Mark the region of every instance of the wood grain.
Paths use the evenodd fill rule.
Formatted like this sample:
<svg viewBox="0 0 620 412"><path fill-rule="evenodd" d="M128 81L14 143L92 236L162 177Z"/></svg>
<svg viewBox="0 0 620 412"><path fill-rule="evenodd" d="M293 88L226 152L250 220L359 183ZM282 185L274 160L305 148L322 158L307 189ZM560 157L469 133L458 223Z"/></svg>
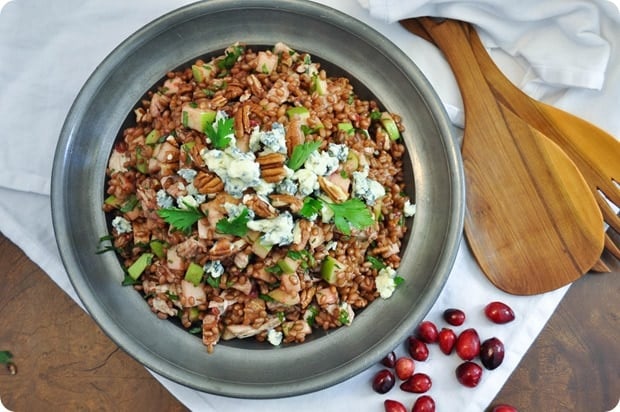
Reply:
<svg viewBox="0 0 620 412"><path fill-rule="evenodd" d="M467 188L466 198L465 233L472 251L484 273L495 286L509 293L520 295L530 295L554 290L571 282L583 275L598 261L604 245L603 218L593 195L575 165L560 147L517 116L496 100L477 63L465 31L457 20L445 20L438 23L429 18L421 18L420 22L444 54L454 73L463 98L465 114L465 122L462 152Z"/></svg>
<svg viewBox="0 0 620 412"><path fill-rule="evenodd" d="M5 406L16 412L39 411L183 411L187 410L140 365L110 341L84 312L14 245L0 234L0 272L3 282L0 291L0 350L12 350L19 374L11 377L4 368L0 369L0 396ZM620 338L620 314L618 300L620 293L620 263L609 255L603 255L612 272L608 274L589 274L573 284L551 319L493 403L508 403L518 407L520 412L560 411L591 412L609 411L617 403L620 396L620 355L618 349Z"/></svg>
<svg viewBox="0 0 620 412"><path fill-rule="evenodd" d="M3 283L0 293L0 350L11 350L18 369L18 374L11 377L3 367L0 371L0 396L4 405L12 411L151 411L186 411L184 407L140 365L114 344L96 325L93 320L60 289L13 244L1 235L0 240L0 272Z"/></svg>

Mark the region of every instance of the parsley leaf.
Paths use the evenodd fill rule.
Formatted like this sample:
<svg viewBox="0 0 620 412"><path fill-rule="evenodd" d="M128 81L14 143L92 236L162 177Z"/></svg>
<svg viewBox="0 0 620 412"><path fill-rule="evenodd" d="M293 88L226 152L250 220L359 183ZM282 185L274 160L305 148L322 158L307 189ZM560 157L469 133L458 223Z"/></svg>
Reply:
<svg viewBox="0 0 620 412"><path fill-rule="evenodd" d="M405 279L399 276L397 276L393 279L394 281L394 282L397 287L404 283L405 281Z"/></svg>
<svg viewBox="0 0 620 412"><path fill-rule="evenodd" d="M231 135L234 135L233 126L234 128L234 118L229 118L225 119L221 117L217 122L215 127L211 124L207 124L205 130L208 137L216 149L223 149L227 147L230 143L232 139Z"/></svg>
<svg viewBox="0 0 620 412"><path fill-rule="evenodd" d="M206 281L212 288L217 289L220 287L220 280L219 278L215 278L212 276L208 276L206 279Z"/></svg>
<svg viewBox="0 0 620 412"><path fill-rule="evenodd" d="M346 325L350 323L349 317L349 313L345 310L340 310L338 319L340 323Z"/></svg>
<svg viewBox="0 0 620 412"><path fill-rule="evenodd" d="M0 351L0 363L5 364L9 363L13 357L12 353L8 351L2 350L4 351Z"/></svg>
<svg viewBox="0 0 620 412"><path fill-rule="evenodd" d="M161 218L173 227L185 233L190 233L192 225L205 216L195 207L188 206L188 209L170 208L159 209L157 213Z"/></svg>
<svg viewBox="0 0 620 412"><path fill-rule="evenodd" d="M287 166L293 170L296 170L300 168L311 154L319 148L322 142L323 141L318 140L304 143L300 145L295 146L292 153L290 158L288 161Z"/></svg>
<svg viewBox="0 0 620 412"><path fill-rule="evenodd" d="M354 198L341 203L334 203L324 202L331 209L334 214L334 221L336 228L346 235L351 234L351 227L362 230L370 226L374 223L373 215L365 204L360 199Z"/></svg>
<svg viewBox="0 0 620 412"><path fill-rule="evenodd" d="M240 45L233 45L225 51L225 57L221 60L217 62L218 67L223 70L227 70L233 67L234 64L244 51L244 47Z"/></svg>
<svg viewBox="0 0 620 412"><path fill-rule="evenodd" d="M242 212L232 220L225 218L219 220L216 224L216 230L221 233L226 234L230 234L236 236L241 237L246 235L248 231L247 224L250 219L248 208L244 208Z"/></svg>
<svg viewBox="0 0 620 412"><path fill-rule="evenodd" d="M373 269L380 270L388 266L381 260L373 256L368 255L366 258L367 261L370 262Z"/></svg>
<svg viewBox="0 0 620 412"><path fill-rule="evenodd" d="M314 217L321 212L322 208L322 203L320 200L310 197L306 197L304 200L303 205L299 212L300 216L310 219Z"/></svg>

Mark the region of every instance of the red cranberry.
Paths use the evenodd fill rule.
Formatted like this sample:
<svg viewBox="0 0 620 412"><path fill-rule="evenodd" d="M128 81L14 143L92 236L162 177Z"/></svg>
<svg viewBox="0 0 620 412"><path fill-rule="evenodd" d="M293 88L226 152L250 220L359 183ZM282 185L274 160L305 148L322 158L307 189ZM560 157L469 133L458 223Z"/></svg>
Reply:
<svg viewBox="0 0 620 412"><path fill-rule="evenodd" d="M491 370L496 369L503 361L505 352L503 343L497 337L493 337L486 340L481 344L480 351L480 359L483 365L486 369Z"/></svg>
<svg viewBox="0 0 620 412"><path fill-rule="evenodd" d="M427 395L423 395L418 397L415 402L412 408L412 412L435 412L435 403L432 397Z"/></svg>
<svg viewBox="0 0 620 412"><path fill-rule="evenodd" d="M473 387L477 386L482 376L482 369L479 365L475 363L470 361L466 361L459 365L456 369L456 376L458 381L463 385L469 387Z"/></svg>
<svg viewBox="0 0 620 412"><path fill-rule="evenodd" d="M462 310L454 308L448 308L443 313L443 317L445 321L449 324L453 326L459 326L463 324L466 318L465 314Z"/></svg>
<svg viewBox="0 0 620 412"><path fill-rule="evenodd" d="M386 393L394 387L395 383L395 376L390 370L386 369L382 369L376 374L373 380L372 385L373 389L377 392L381 394Z"/></svg>
<svg viewBox="0 0 620 412"><path fill-rule="evenodd" d="M501 404L494 406L491 411L492 412L518 412L517 409L512 406L505 404Z"/></svg>
<svg viewBox="0 0 620 412"><path fill-rule="evenodd" d="M438 331L436 326L433 322L429 321L424 321L417 327L417 335L419 339L426 343L436 343L438 336Z"/></svg>
<svg viewBox="0 0 620 412"><path fill-rule="evenodd" d="M448 328L444 328L439 332L438 339L438 344L440 349L444 354L449 355L453 351L457 338L456 334L452 329Z"/></svg>
<svg viewBox="0 0 620 412"><path fill-rule="evenodd" d="M423 373L416 373L401 384L400 387L403 390L407 392L418 393L424 393L428 391L432 386L432 382L429 376Z"/></svg>
<svg viewBox="0 0 620 412"><path fill-rule="evenodd" d="M429 351L427 345L422 341L411 335L408 340L408 349L411 356L414 360L419 361L425 361L429 355Z"/></svg>
<svg viewBox="0 0 620 412"><path fill-rule="evenodd" d="M515 315L513 311L509 306L504 303L498 301L494 301L486 305L484 309L484 313L488 319L497 324L504 324L512 321L515 319Z"/></svg>
<svg viewBox="0 0 620 412"><path fill-rule="evenodd" d="M395 372L397 377L401 380L405 380L412 376L414 372L415 367L414 360L408 357L402 357L396 360L395 367Z"/></svg>
<svg viewBox="0 0 620 412"><path fill-rule="evenodd" d="M394 351L392 351L386 355L382 360L381 363L385 366L389 368L393 368L395 365L396 360L396 356Z"/></svg>
<svg viewBox="0 0 620 412"><path fill-rule="evenodd" d="M407 412L407 408L400 402L395 400L387 399L384 402L384 406L385 412Z"/></svg>
<svg viewBox="0 0 620 412"><path fill-rule="evenodd" d="M457 355L462 359L468 361L473 359L479 354L480 350L480 341L479 336L476 330L472 328L470 328L461 332L457 339L455 346Z"/></svg>

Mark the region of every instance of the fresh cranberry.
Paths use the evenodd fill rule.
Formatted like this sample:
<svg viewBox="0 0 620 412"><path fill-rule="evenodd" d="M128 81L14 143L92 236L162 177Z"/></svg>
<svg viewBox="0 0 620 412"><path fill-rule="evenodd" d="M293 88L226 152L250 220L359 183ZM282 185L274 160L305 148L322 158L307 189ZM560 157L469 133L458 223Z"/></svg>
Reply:
<svg viewBox="0 0 620 412"><path fill-rule="evenodd" d="M395 400L387 399L384 402L384 406L385 412L407 412L407 410L405 406L400 402Z"/></svg>
<svg viewBox="0 0 620 412"><path fill-rule="evenodd" d="M480 350L480 341L479 336L476 330L472 328L470 328L461 332L457 339L455 346L457 355L462 359L468 361L473 359L479 354Z"/></svg>
<svg viewBox="0 0 620 412"><path fill-rule="evenodd" d="M494 301L486 305L484 309L484 313L488 319L497 324L503 324L511 322L515 319L515 315L512 309L506 304L498 301Z"/></svg>
<svg viewBox="0 0 620 412"><path fill-rule="evenodd" d="M422 341L414 336L410 336L408 340L408 349L411 356L414 360L419 361L425 361L429 355L429 351L427 345Z"/></svg>
<svg viewBox="0 0 620 412"><path fill-rule="evenodd" d="M456 376L458 381L463 385L469 387L473 387L477 386L482 376L482 369L479 365L475 363L470 361L466 361L459 365L456 369Z"/></svg>
<svg viewBox="0 0 620 412"><path fill-rule="evenodd" d="M443 313L443 319L449 324L453 326L458 326L462 325L465 321L466 317L465 313L461 310L456 308L448 308Z"/></svg>
<svg viewBox="0 0 620 412"><path fill-rule="evenodd" d="M408 357L400 357L395 364L395 372L397 377L401 380L405 380L412 376L414 372L415 367L414 360Z"/></svg>
<svg viewBox="0 0 620 412"><path fill-rule="evenodd" d="M386 369L382 369L376 374L373 380L372 385L373 389L377 392L381 394L387 393L389 391L394 387L395 383L395 376L390 370Z"/></svg>
<svg viewBox="0 0 620 412"><path fill-rule="evenodd" d="M501 404L494 406L491 411L492 412L518 412L517 409L512 406L505 404Z"/></svg>
<svg viewBox="0 0 620 412"><path fill-rule="evenodd" d="M392 351L386 355L382 360L381 363L385 366L389 368L393 368L395 365L396 360L396 356L394 351Z"/></svg>
<svg viewBox="0 0 620 412"><path fill-rule="evenodd" d="M496 369L503 361L505 352L503 343L497 337L493 337L486 340L481 344L480 349L480 359L483 365L486 369L491 370Z"/></svg>
<svg viewBox="0 0 620 412"><path fill-rule="evenodd" d="M423 395L418 397L415 402L412 408L412 412L435 412L435 403L432 397L427 395Z"/></svg>
<svg viewBox="0 0 620 412"><path fill-rule="evenodd" d="M429 376L423 373L415 373L408 379L401 384L400 387L403 391L415 393L424 393L428 391L432 386L432 382Z"/></svg>
<svg viewBox="0 0 620 412"><path fill-rule="evenodd" d="M440 349L444 354L449 355L453 351L457 338L456 334L452 329L448 328L444 328L439 332L438 339L438 344Z"/></svg>
<svg viewBox="0 0 620 412"><path fill-rule="evenodd" d="M436 326L433 322L429 321L424 321L417 327L417 337L421 340L426 343L436 343L438 336L438 330Z"/></svg>

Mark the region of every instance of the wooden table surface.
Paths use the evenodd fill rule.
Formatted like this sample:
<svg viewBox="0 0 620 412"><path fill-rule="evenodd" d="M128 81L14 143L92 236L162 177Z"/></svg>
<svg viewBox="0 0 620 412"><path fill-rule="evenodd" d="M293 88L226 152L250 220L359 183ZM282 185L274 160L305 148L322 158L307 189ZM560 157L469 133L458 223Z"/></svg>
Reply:
<svg viewBox="0 0 620 412"><path fill-rule="evenodd" d="M184 407L139 364L115 345L80 308L13 244L0 234L0 350L11 350L19 373L11 376L5 368L0 369L0 397L7 408L15 412L43 411L186 411ZM605 254L604 260L612 270L610 274L589 274L573 284L546 326L493 403L511 403L521 411L551 412L556 411L602 412L615 408L620 396L620 262Z"/></svg>

